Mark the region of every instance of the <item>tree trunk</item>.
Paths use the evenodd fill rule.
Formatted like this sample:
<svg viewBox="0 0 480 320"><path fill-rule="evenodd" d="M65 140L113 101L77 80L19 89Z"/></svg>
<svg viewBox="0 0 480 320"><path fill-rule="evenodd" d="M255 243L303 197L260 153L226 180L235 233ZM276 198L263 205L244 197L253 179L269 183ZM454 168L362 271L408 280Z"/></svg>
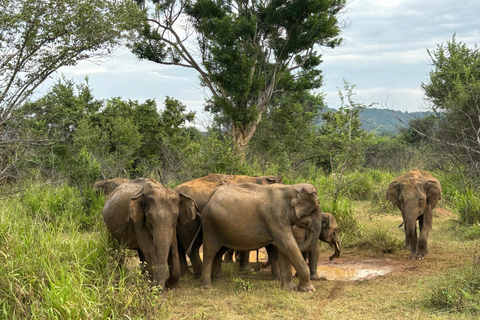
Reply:
<svg viewBox="0 0 480 320"><path fill-rule="evenodd" d="M232 137L234 141L235 145L235 149L236 155L239 155L243 161L245 160L246 150L250 141L254 134L262 117L262 112L259 112L256 119L250 123L246 123L238 124L234 122L232 124Z"/></svg>

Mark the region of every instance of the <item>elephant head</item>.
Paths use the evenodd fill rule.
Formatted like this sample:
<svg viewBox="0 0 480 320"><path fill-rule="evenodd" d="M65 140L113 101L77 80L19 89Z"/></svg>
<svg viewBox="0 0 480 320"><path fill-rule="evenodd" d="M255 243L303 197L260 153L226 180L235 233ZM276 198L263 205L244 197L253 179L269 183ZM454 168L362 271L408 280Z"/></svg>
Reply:
<svg viewBox="0 0 480 320"><path fill-rule="evenodd" d="M321 230L321 210L318 203L316 188L310 184L296 184L294 190L295 194L291 197L291 204L294 214L291 218L292 225L296 225L298 227L307 229L308 235L307 239L301 244L299 246L300 251L304 251L311 246L312 242L318 240Z"/></svg>
<svg viewBox="0 0 480 320"><path fill-rule="evenodd" d="M321 218L322 224L321 231L319 239L324 242L328 243L331 246L335 248L335 253L329 257L329 260L333 260L334 258L338 258L340 255L340 242L338 234L338 225L334 216L330 213L321 212Z"/></svg>
<svg viewBox="0 0 480 320"><path fill-rule="evenodd" d="M124 183L129 182L129 180L127 179L116 177L118 178L116 178L100 181L95 182L92 188L93 189L97 191L102 193L105 197L112 193L118 186Z"/></svg>
<svg viewBox="0 0 480 320"><path fill-rule="evenodd" d="M176 230L177 220L179 224L185 223L193 219L197 213L195 202L190 197L183 195L179 195L172 189L165 188L158 182L148 181L130 201L129 219L133 222L139 245L150 276L153 281L158 284L163 284L167 276L167 259L171 267L171 272L169 280L173 283L177 282L180 275L180 270L176 234ZM164 284L169 288L169 283ZM171 255L169 259L169 252Z"/></svg>
<svg viewBox="0 0 480 320"><path fill-rule="evenodd" d="M394 204L401 210L403 221L405 224L405 236L406 248L411 247L411 258L416 259L418 253L422 257L428 252L427 247L427 240L429 231L432 227L432 210L441 198L441 186L437 179L425 172L415 169L401 176L391 183L387 189L386 198ZM417 240L416 221L420 219L420 236L418 252L417 251Z"/></svg>

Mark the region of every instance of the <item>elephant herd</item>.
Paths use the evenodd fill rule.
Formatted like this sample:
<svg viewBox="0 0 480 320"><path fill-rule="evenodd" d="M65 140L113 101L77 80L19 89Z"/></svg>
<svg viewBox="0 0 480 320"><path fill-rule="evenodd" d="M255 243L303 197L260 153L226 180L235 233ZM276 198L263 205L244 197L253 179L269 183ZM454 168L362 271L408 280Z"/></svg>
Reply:
<svg viewBox="0 0 480 320"><path fill-rule="evenodd" d="M222 257L227 250L234 250L239 254L240 265L245 266L248 261L249 251L265 247L268 253L273 278L281 280L281 288L288 290L296 288L300 291L315 291L311 279L318 279L317 268L319 253L318 239L330 244L336 251L329 260L340 256L340 241L338 235L338 226L333 214L321 212L315 185L307 183L284 185L281 176L255 176L212 174L179 185L173 189L166 188L153 179L128 180L119 178L96 182L93 187L107 195L103 211L104 221L112 236L128 248L137 251L143 268L155 284L167 288L178 287L180 276L191 272L187 264L187 255L190 260L195 277L200 277L201 286L206 289L212 288L212 277L220 277ZM428 252L427 240L432 224L432 211L441 196L440 182L429 174L415 169L401 176L391 183L387 191L387 199L396 204L401 211L405 226L405 243L411 250L411 259L422 258ZM297 272L298 286L292 282L292 265ZM417 245L416 220L419 220L420 234ZM203 263L200 257L200 249L203 244Z"/></svg>

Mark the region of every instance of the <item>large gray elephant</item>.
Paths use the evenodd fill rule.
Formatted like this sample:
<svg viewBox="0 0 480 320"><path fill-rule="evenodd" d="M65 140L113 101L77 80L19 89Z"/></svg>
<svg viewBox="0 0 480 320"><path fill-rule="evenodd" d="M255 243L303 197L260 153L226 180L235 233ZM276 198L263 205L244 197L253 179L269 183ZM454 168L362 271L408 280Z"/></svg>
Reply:
<svg viewBox="0 0 480 320"><path fill-rule="evenodd" d="M118 186L122 184L130 181L130 180L119 177L100 181L96 181L93 186L92 189L96 190L106 196L110 195Z"/></svg>
<svg viewBox="0 0 480 320"><path fill-rule="evenodd" d="M292 185L273 184L269 185L258 185L249 183L220 186L211 197L202 214L204 264L201 279L202 288L212 288L211 276L220 270L222 255L228 248L244 251L254 250L274 243L279 251L279 266L283 289L290 290L296 288L292 281L292 265L297 271L299 278L298 291L314 291L315 289L310 280L308 268L302 256L301 251L309 247L313 241L318 241L321 229L321 220L317 195L317 189L312 185L307 183ZM298 245L293 235L292 228L293 224L309 230L309 237L302 245Z"/></svg>
<svg viewBox="0 0 480 320"><path fill-rule="evenodd" d="M191 196L195 201L201 213L205 207L211 195L219 186L231 184L246 183L264 184L283 183L282 178L274 175L268 176L259 176L253 177L241 175L211 174L206 176L186 182L174 188L176 192L185 194ZM202 260L200 259L199 250L203 241L201 227L201 218L198 216L192 221L183 226L177 226L177 232L179 251L180 263L183 274L190 272L186 259L186 252L191 261L195 277L200 277L202 269ZM248 253L242 253L241 262L241 267L248 263Z"/></svg>
<svg viewBox="0 0 480 320"><path fill-rule="evenodd" d="M340 256L340 241L338 233L338 225L333 214L322 212L321 217L322 224L319 239L320 240L328 244L335 249L335 253L329 257L329 261ZM314 241L310 247L303 253L305 259L308 263L310 271L310 279L317 280L320 278L317 273L319 254L319 245L318 241ZM294 237L299 245L308 239L308 230L294 226L293 231Z"/></svg>
<svg viewBox="0 0 480 320"><path fill-rule="evenodd" d="M146 263L146 270L154 284L167 288L177 287L181 272L179 263L176 232L177 224L181 226L194 219L198 212L194 200L190 197L176 192L171 189L163 187L160 183L154 180L140 178L129 182L121 184L106 200L103 210L103 215L107 228L115 239L125 244L127 248L137 251L141 261ZM167 266L170 272L167 280Z"/></svg>
<svg viewBox="0 0 480 320"><path fill-rule="evenodd" d="M433 219L432 212L433 209L441 198L441 186L438 180L433 176L426 172L415 169L400 176L394 181L389 186L386 193L386 199L390 201L398 207L401 211L404 225L405 237L405 247L411 251L410 256L411 259L423 259L428 252L428 239L429 233L432 228ZM419 223L420 234L417 242L417 219Z"/></svg>

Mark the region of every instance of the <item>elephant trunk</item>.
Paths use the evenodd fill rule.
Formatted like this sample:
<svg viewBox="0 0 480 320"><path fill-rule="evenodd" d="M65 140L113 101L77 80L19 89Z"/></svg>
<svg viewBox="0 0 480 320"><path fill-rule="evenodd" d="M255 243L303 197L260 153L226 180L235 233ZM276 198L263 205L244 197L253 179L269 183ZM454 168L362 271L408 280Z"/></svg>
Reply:
<svg viewBox="0 0 480 320"><path fill-rule="evenodd" d="M299 245L299 248L301 252L305 252L307 250L312 246L314 241L318 241L321 231L321 219L320 214L315 214L306 229L308 234L306 240Z"/></svg>
<svg viewBox="0 0 480 320"><path fill-rule="evenodd" d="M154 243L153 244L154 248L153 249L153 271L152 276L154 281L156 285L167 286L169 285L166 282L168 275L168 258L170 250L172 246L172 230L157 230L162 228L157 228L154 234L153 239ZM178 253L177 255L177 261L178 259Z"/></svg>

